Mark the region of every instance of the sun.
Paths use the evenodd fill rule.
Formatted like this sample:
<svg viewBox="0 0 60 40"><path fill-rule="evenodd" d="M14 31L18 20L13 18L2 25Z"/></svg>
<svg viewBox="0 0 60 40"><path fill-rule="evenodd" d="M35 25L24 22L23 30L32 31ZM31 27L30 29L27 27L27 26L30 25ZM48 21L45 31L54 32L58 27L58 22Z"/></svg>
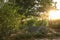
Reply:
<svg viewBox="0 0 60 40"><path fill-rule="evenodd" d="M51 20L56 20L60 19L60 11L58 10L51 10L49 13L48 19Z"/></svg>
<svg viewBox="0 0 60 40"><path fill-rule="evenodd" d="M52 10L52 8L49 12L48 19L51 20L60 20L60 0L53 0L53 2L56 2L56 6L55 4L57 10Z"/></svg>

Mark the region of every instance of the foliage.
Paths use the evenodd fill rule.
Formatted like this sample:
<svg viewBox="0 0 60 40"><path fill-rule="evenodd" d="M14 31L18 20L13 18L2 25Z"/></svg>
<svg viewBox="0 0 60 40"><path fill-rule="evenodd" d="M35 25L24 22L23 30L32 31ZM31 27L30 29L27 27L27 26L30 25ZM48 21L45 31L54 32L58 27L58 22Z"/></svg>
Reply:
<svg viewBox="0 0 60 40"><path fill-rule="evenodd" d="M20 16L17 12L17 8L15 6L15 8L12 6L8 4L6 4L0 8L0 37L4 38L2 37L8 37L12 34L13 34L15 30L16 32L19 28L20 18Z"/></svg>
<svg viewBox="0 0 60 40"><path fill-rule="evenodd" d="M53 28L56 32L60 32L60 20L56 20L52 22L51 20L49 23L49 27L50 25L52 29Z"/></svg>
<svg viewBox="0 0 60 40"><path fill-rule="evenodd" d="M37 27L37 26L42 26L43 25L43 26L46 26L46 21L44 20L37 21L38 19L36 18L36 15L39 15L38 17L42 15L40 15L38 14L38 11L40 13L41 12L47 11L46 8L49 8L51 6L49 5L51 1L48 1L48 0L42 0L40 1L40 0L14 0L12 1L12 0L9 0L8 2L4 2L1 0L0 2L1 2L1 7L0 7L0 40L9 40L9 38L12 34L17 34L15 37L17 37L18 34L17 33L22 28L22 29L24 31L23 33L25 33L24 35L22 35L22 37L28 37L28 35L31 37L31 36L30 36L31 34L26 35L26 33L28 33L28 32L25 32L29 30L29 27L35 27L36 26ZM30 20L27 20L28 18L31 18ZM33 16L33 20L31 16ZM14 40L17 40L17 39L14 39ZM25 19L25 21L23 21ZM45 4L45 3L47 3ZM40 7L40 6L42 6ZM47 6L48 5L48 6ZM49 7L48 7L49 6ZM27 29L27 30L26 30ZM21 35L20 36L21 36ZM18 36L19 37L19 36Z"/></svg>
<svg viewBox="0 0 60 40"><path fill-rule="evenodd" d="M20 8L18 11L19 14L23 15L24 14L26 16L34 15L35 17L37 14L37 12L44 12L50 9L47 9L51 7L51 4L52 0L13 0L13 4L15 4L15 6L19 6ZM10 2L12 2L11 0Z"/></svg>

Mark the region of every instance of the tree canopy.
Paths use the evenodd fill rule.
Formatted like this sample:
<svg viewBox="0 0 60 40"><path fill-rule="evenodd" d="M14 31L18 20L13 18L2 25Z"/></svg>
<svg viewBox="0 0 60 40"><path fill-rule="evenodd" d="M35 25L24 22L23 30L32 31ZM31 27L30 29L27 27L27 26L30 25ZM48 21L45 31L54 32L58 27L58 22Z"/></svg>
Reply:
<svg viewBox="0 0 60 40"><path fill-rule="evenodd" d="M52 0L7 0L9 1L0 0L0 5L1 3L0 10L0 35L1 39L0 37L1 40L6 40L4 39L10 40L6 38L12 36L10 35L15 33L19 30L21 30L18 28L23 27L24 27L24 30L26 26L26 28L29 27L31 25L32 26L36 25L37 26L45 25L44 26L46 25L46 21L44 20L40 21L42 20L38 21L37 20L38 15L40 16L42 16L38 14L42 13L40 12L44 12L48 10L49 7L50 9ZM27 20L27 18L32 18L29 20ZM23 21L24 20L26 21ZM41 25L41 23L42 23L42 24ZM44 24L43 25L43 23L44 23Z"/></svg>

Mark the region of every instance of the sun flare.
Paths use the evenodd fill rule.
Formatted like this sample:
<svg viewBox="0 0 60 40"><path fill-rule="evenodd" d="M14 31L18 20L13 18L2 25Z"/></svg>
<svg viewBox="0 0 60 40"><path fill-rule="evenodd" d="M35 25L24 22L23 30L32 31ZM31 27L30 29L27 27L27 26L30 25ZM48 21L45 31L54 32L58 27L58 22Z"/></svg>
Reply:
<svg viewBox="0 0 60 40"><path fill-rule="evenodd" d="M56 10L57 11L51 10L49 13L49 20L55 20L60 19L60 11Z"/></svg>
<svg viewBox="0 0 60 40"><path fill-rule="evenodd" d="M60 0L53 0L53 2L56 2L56 6L55 4L56 8L57 9L59 10L52 10L52 8L49 12L49 17L48 15L49 20L58 20L59 19L60 21Z"/></svg>

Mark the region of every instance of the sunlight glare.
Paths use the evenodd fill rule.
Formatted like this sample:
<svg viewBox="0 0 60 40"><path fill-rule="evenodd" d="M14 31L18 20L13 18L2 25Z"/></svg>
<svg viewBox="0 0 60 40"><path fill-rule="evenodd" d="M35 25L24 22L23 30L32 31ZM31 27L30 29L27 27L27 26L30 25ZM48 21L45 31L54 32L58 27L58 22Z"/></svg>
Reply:
<svg viewBox="0 0 60 40"><path fill-rule="evenodd" d="M60 2L60 0L53 0L53 2Z"/></svg>
<svg viewBox="0 0 60 40"><path fill-rule="evenodd" d="M49 12L49 20L55 20L60 19L60 11L56 11L52 10Z"/></svg>
<svg viewBox="0 0 60 40"><path fill-rule="evenodd" d="M59 9L60 9L60 3L59 1L56 5L56 8Z"/></svg>
<svg viewBox="0 0 60 40"><path fill-rule="evenodd" d="M49 20L58 20L59 19L60 21L60 0L53 0L53 2L57 2L56 5L56 9L59 9L57 10L51 10L49 13L49 17L48 15ZM54 6L54 5L53 4L53 6Z"/></svg>

